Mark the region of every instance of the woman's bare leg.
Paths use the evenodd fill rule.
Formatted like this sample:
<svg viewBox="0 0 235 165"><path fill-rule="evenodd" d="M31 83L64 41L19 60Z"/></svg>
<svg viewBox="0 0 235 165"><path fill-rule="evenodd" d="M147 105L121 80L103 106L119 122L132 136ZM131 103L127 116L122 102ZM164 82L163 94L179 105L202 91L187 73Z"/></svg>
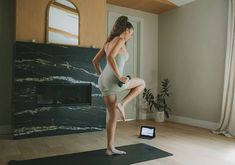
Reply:
<svg viewBox="0 0 235 165"><path fill-rule="evenodd" d="M107 155L120 154L126 154L126 152L115 149L114 144L114 140L116 128L116 124L117 116L116 106L117 96L115 95L107 95L109 96L104 96L104 100L109 113L109 117L107 125L107 148L106 153Z"/></svg>
<svg viewBox="0 0 235 165"><path fill-rule="evenodd" d="M145 86L145 81L143 79L137 78L132 78L129 82L128 88L125 90L130 90L130 92L118 103L116 105L122 116L122 119L125 121L124 107L133 99L137 96L144 90Z"/></svg>

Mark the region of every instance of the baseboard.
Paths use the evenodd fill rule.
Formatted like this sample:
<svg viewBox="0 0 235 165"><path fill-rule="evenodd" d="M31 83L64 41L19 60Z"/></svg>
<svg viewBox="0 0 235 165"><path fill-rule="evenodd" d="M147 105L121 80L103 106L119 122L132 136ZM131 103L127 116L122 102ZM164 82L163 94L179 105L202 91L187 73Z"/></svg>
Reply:
<svg viewBox="0 0 235 165"><path fill-rule="evenodd" d="M0 135L7 135L11 134L11 126L9 125L0 125Z"/></svg>
<svg viewBox="0 0 235 165"><path fill-rule="evenodd" d="M219 125L218 123L202 120L190 118L181 116L172 115L171 114L169 119L166 118L167 121L171 121L173 122L185 124L189 125L194 126L205 128L213 130L217 129Z"/></svg>
<svg viewBox="0 0 235 165"><path fill-rule="evenodd" d="M125 119L126 123L128 121L133 121L137 119ZM122 122L122 120L118 119L117 122Z"/></svg>

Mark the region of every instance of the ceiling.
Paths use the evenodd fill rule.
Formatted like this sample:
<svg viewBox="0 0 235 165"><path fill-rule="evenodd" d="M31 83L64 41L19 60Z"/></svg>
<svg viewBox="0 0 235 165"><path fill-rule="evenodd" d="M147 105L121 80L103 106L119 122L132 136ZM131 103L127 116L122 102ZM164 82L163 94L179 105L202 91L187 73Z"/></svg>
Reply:
<svg viewBox="0 0 235 165"><path fill-rule="evenodd" d="M168 0L178 6L181 6L192 2L196 0Z"/></svg>
<svg viewBox="0 0 235 165"><path fill-rule="evenodd" d="M107 3L119 6L130 8L143 11L152 13L156 14L160 14L162 13L176 8L191 2L195 0L107 0Z"/></svg>

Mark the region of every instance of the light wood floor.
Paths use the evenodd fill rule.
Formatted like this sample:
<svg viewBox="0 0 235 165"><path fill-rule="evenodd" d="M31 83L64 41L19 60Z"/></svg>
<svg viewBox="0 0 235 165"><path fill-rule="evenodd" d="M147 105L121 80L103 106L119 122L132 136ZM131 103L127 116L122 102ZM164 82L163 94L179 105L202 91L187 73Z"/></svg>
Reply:
<svg viewBox="0 0 235 165"><path fill-rule="evenodd" d="M142 142L174 154L173 156L168 157L145 162L138 163L138 165L235 165L235 139L227 138L221 135L217 135L211 134L209 130L180 124L172 123L174 122L157 123L153 121L131 121L124 123L119 121L117 128L116 141L116 145L119 146L133 144ZM54 136L16 140L10 140L9 137L0 137L0 165L6 165L8 161L14 159L14 160L29 159L49 156L80 152L101 149L106 147L106 131L100 131L98 132ZM149 140L137 138L141 124L142 125L156 126L157 130L157 136L154 140Z"/></svg>

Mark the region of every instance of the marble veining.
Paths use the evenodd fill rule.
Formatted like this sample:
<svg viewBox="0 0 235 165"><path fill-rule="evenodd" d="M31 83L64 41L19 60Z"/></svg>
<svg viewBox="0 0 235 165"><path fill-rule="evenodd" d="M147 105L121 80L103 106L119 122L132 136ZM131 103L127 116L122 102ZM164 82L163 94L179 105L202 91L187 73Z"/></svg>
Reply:
<svg viewBox="0 0 235 165"><path fill-rule="evenodd" d="M14 130L14 134L18 136L21 135L21 136L24 135L28 135L34 133L50 131L57 130L64 130L79 131L96 130L100 131L104 129L97 127L81 127L65 126L43 126L41 127L21 127L20 129L16 129Z"/></svg>
<svg viewBox="0 0 235 165"><path fill-rule="evenodd" d="M24 65L17 65L15 66L22 67L27 67L28 64L30 67L30 63L34 63L33 62L44 65L50 65L54 67L56 67L60 66L65 67L65 68L71 70L69 69L79 70L85 72L87 74L97 77L98 77L100 76L96 73L92 73L87 70L83 68L79 68L72 65L67 61L65 62L67 63L55 64L54 64L49 61L41 59L29 60L24 60L20 59L22 60L16 60L15 63L22 64Z"/></svg>
<svg viewBox="0 0 235 165"><path fill-rule="evenodd" d="M95 55L99 50L92 48L87 48L72 46L67 46L51 44L46 44L22 42L17 41L15 45L15 53L13 65L14 72L13 79L13 93L12 102L14 109L13 115L14 121L14 126L13 135L15 139L22 138L73 133L78 133L103 130L106 126L106 107L98 87L98 75L93 67L92 60ZM36 89L38 85L43 85L45 84L76 85L91 84L91 104L89 105L51 105L42 106L37 103L37 91ZM102 60L101 67L105 67L105 60Z"/></svg>
<svg viewBox="0 0 235 165"><path fill-rule="evenodd" d="M86 83L91 83L94 87L99 89L98 86L99 85L93 82L88 81L84 81L76 80L71 77L59 76L49 76L51 77L35 78L30 77L24 78L17 78L16 81L19 82L27 81L36 82L45 82L57 80L63 80L73 84L76 84L81 83L79 84Z"/></svg>
<svg viewBox="0 0 235 165"><path fill-rule="evenodd" d="M40 107L30 110L25 110L18 112L14 113L15 116L18 115L26 114L35 115L38 113L42 112L47 111L53 110L53 107ZM79 106L69 107L70 106L62 107L64 106L60 107L61 108L65 108L67 110L76 110L87 111L91 109L101 110L103 111L105 108L101 106L81 106L77 107Z"/></svg>

